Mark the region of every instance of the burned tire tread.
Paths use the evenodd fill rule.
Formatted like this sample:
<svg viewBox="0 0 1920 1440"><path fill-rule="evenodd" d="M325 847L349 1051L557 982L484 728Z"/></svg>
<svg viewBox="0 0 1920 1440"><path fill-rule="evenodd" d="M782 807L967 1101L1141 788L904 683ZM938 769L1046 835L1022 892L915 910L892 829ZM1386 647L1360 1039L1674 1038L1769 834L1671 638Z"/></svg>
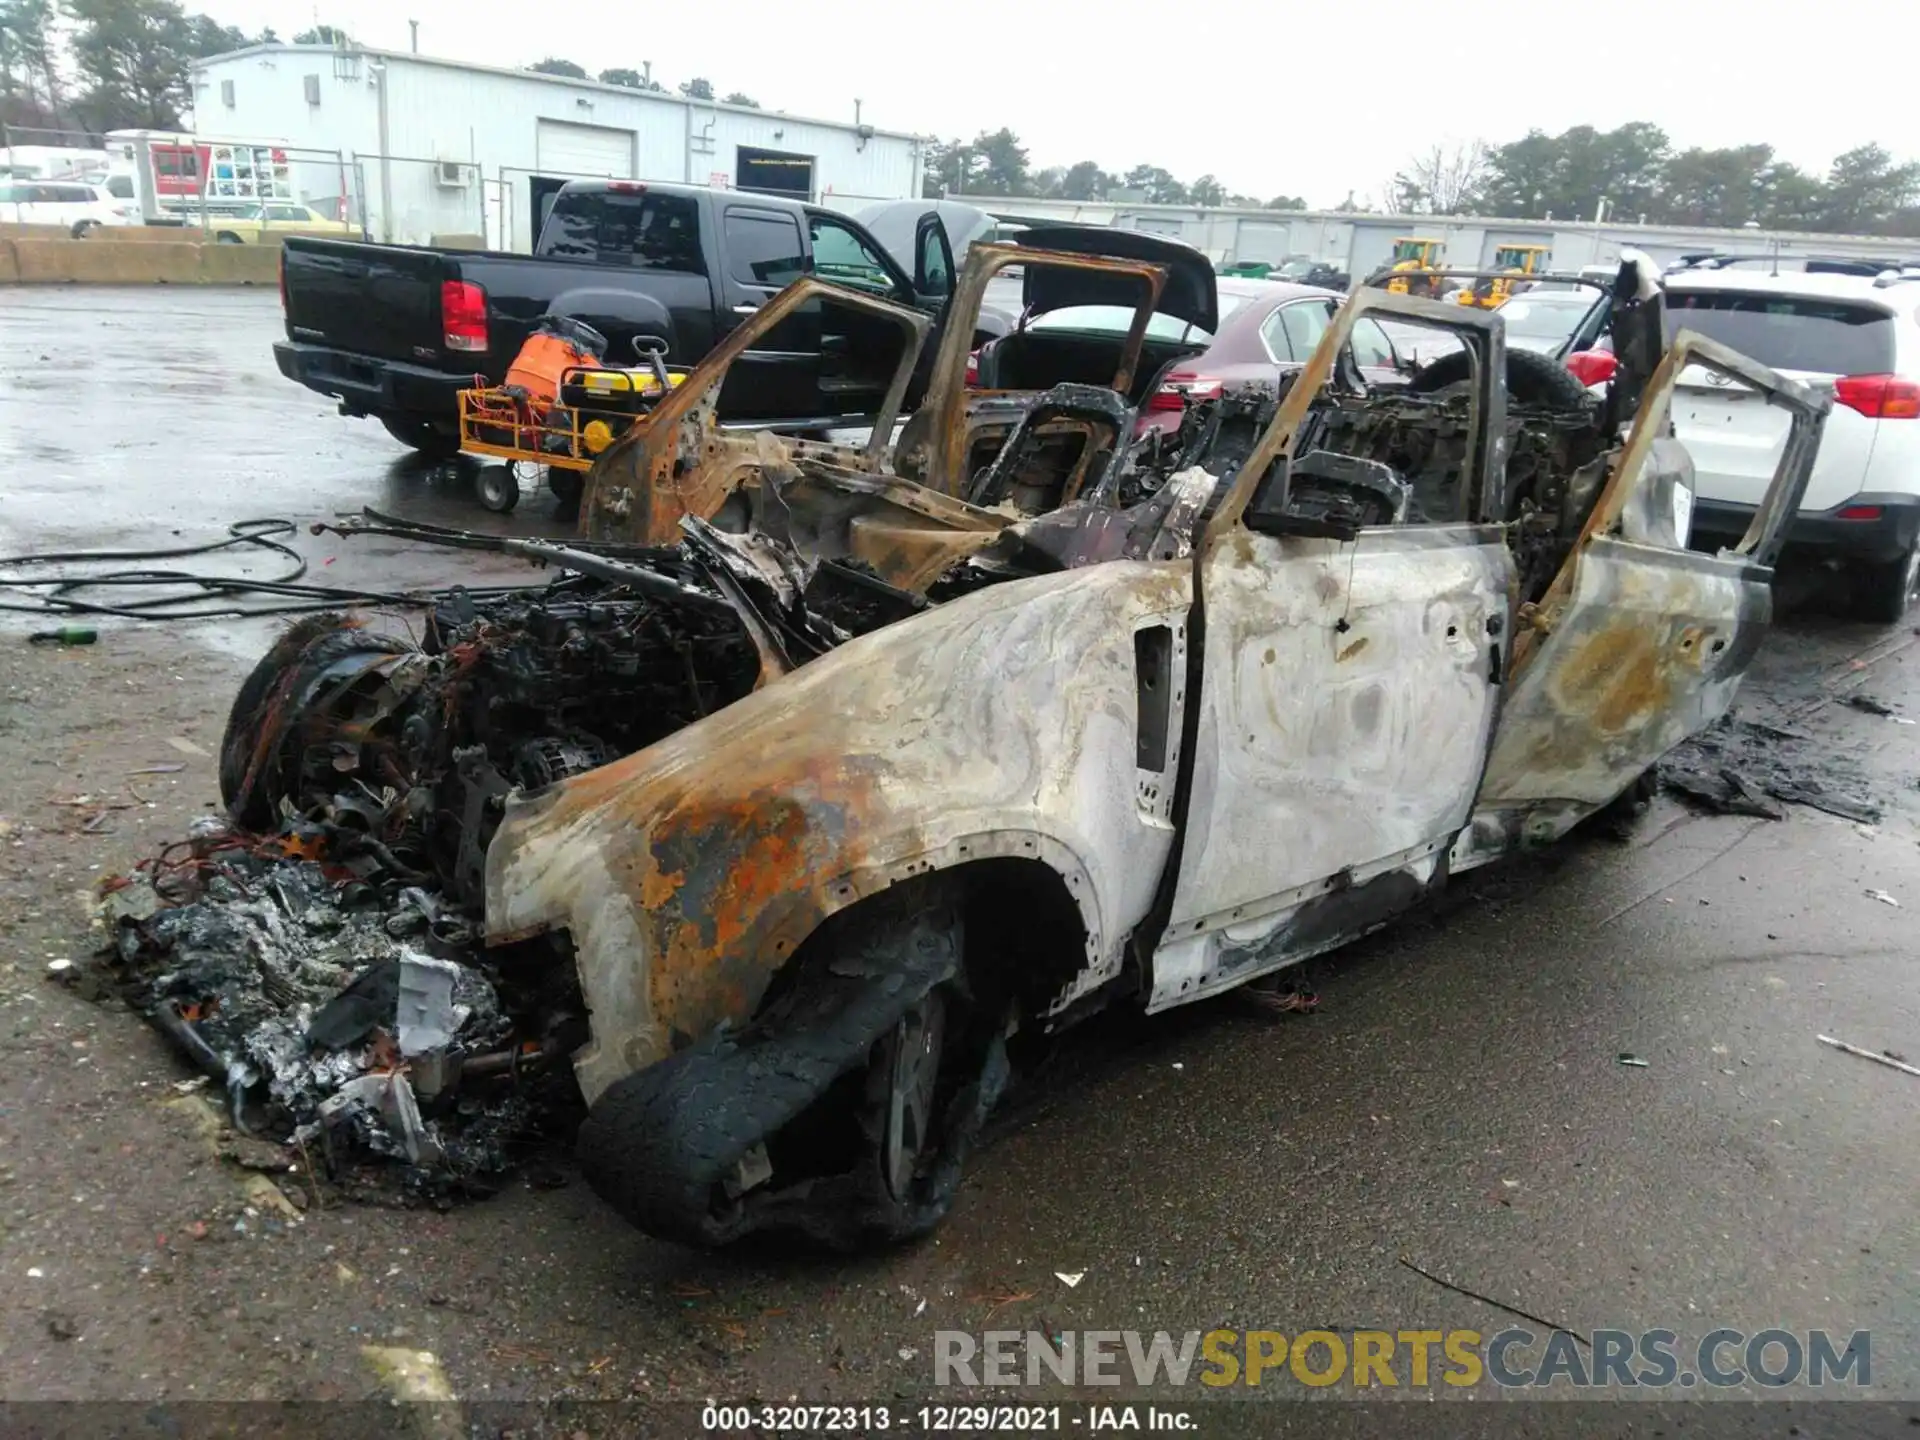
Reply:
<svg viewBox="0 0 1920 1440"><path fill-rule="evenodd" d="M614 1083L593 1103L578 1135L578 1153L590 1186L631 1224L656 1237L704 1247L724 1244L750 1228L796 1233L838 1250L924 1233L945 1214L946 1202L898 1215L884 1198L877 1165L805 1183L807 1194L791 1205L772 1195L769 1211L748 1223L745 1210L714 1213L715 1189L742 1156L800 1116L839 1079L867 1064L876 1044L925 993L957 974L961 961L957 912L922 886L908 886L865 902L833 922L834 932L818 937L818 950L795 961L807 967L776 1008L738 1033L719 1033Z"/></svg>
<svg viewBox="0 0 1920 1440"><path fill-rule="evenodd" d="M1505 352L1505 380L1510 398L1517 403L1558 411L1573 411L1585 408L1591 399L1582 383L1566 367L1550 357L1530 350L1510 349ZM1408 388L1415 393L1430 393L1471 378L1471 366L1469 354L1463 349L1439 357L1415 374Z"/></svg>

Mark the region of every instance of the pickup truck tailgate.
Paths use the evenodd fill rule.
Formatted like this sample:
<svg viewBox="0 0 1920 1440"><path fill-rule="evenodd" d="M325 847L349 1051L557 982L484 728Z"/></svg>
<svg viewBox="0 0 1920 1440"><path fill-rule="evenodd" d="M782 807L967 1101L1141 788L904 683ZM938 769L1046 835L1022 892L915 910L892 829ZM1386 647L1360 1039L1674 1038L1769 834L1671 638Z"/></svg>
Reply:
<svg viewBox="0 0 1920 1440"><path fill-rule="evenodd" d="M285 241L286 313L289 340L326 345L365 356L412 363L433 363L441 356L440 286L448 265L441 256L429 250L292 236Z"/></svg>

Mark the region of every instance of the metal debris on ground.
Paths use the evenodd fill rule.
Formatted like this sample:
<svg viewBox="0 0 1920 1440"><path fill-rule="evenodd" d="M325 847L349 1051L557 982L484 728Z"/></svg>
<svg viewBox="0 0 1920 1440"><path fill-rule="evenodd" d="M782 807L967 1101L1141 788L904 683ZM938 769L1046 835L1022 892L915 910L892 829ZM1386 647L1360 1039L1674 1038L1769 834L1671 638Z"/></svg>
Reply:
<svg viewBox="0 0 1920 1440"><path fill-rule="evenodd" d="M1616 1064L1623 1067L1634 1068L1650 1068L1650 1062L1629 1052L1621 1052L1616 1057Z"/></svg>
<svg viewBox="0 0 1920 1440"><path fill-rule="evenodd" d="M1875 888L1867 888L1864 893L1869 898L1894 908L1900 908L1900 902L1886 891Z"/></svg>
<svg viewBox="0 0 1920 1440"><path fill-rule="evenodd" d="M1869 825L1880 820L1884 807L1866 794L1867 783L1859 769L1825 742L1803 731L1729 716L1681 743L1657 765L1659 780L1669 790L1709 812L1779 820L1785 814L1774 801L1800 805Z"/></svg>
<svg viewBox="0 0 1920 1440"><path fill-rule="evenodd" d="M1870 695L1855 693L1847 696L1842 703L1851 708L1872 715L1882 717L1891 717L1894 713L1893 707Z"/></svg>
<svg viewBox="0 0 1920 1440"><path fill-rule="evenodd" d="M1880 1064L1920 1078L1920 1068L1906 1062L1896 1055L1886 1052L1875 1052L1826 1035L1822 1034L1815 1036L1818 1042L1842 1051Z"/></svg>

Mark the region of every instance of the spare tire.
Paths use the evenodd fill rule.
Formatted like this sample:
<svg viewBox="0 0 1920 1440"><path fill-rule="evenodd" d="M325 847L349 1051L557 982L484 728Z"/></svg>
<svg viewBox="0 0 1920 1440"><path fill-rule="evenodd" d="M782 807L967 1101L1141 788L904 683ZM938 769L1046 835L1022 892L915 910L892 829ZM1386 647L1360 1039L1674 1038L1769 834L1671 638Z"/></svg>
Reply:
<svg viewBox="0 0 1920 1440"><path fill-rule="evenodd" d="M1509 348L1504 356L1508 396L1514 403L1556 411L1572 411L1586 408L1591 398L1582 382L1557 360L1536 351ZM1414 375L1407 388L1415 393L1432 393L1471 378L1470 355L1463 348L1440 357Z"/></svg>

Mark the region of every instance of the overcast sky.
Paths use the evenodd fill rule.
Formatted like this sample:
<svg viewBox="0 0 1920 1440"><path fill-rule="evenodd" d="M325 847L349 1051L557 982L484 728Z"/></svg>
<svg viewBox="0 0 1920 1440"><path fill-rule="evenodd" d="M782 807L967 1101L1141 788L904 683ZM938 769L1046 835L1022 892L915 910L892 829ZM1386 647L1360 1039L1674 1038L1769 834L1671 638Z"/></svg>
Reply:
<svg viewBox="0 0 1920 1440"><path fill-rule="evenodd" d="M1904 159L1920 152L1915 119L1911 4L1856 0L1811 9L1693 0L1516 6L1509 0L1289 4L1045 0L1023 5L944 5L857 0L800 5L759 0L702 0L696 5L505 6L483 0L209 0L207 11L250 32L270 24L283 39L322 20L377 48L406 49L409 18L418 19L423 53L517 67L554 54L597 71L647 62L669 88L695 75L796 115L850 120L857 95L867 122L886 129L962 138L1006 124L1022 137L1034 168L1091 159L1111 170L1156 163L1186 181L1211 172L1232 192L1299 195L1317 207L1377 191L1407 156L1438 141L1514 139L1529 129L1653 121L1680 147L1771 143L1784 158L1821 173L1835 153L1874 140Z"/></svg>

